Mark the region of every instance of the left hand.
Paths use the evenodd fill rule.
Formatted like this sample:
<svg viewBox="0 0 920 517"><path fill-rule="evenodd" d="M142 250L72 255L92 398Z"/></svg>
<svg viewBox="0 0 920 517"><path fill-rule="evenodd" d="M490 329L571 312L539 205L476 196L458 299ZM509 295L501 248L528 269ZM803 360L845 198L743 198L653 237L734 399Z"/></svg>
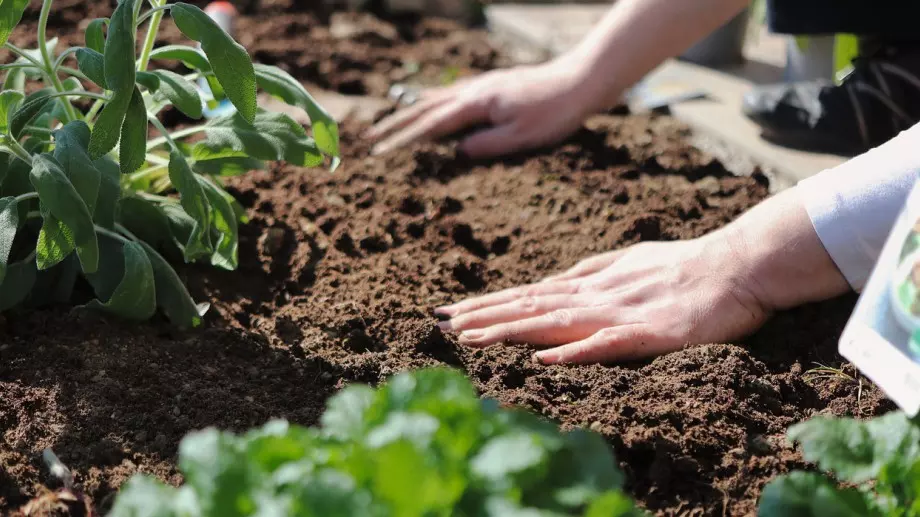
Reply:
<svg viewBox="0 0 920 517"><path fill-rule="evenodd" d="M677 350L689 344L724 342L742 337L759 328L769 316L769 306L758 299L750 272L738 258L722 231L703 238L686 241L640 243L631 247L586 259L564 273L535 284L503 290L436 309L436 313L451 318L439 324L444 331L460 331L459 342L467 346L484 347L501 342L526 343L549 348L535 354L536 359L546 364L607 362L641 358Z"/></svg>

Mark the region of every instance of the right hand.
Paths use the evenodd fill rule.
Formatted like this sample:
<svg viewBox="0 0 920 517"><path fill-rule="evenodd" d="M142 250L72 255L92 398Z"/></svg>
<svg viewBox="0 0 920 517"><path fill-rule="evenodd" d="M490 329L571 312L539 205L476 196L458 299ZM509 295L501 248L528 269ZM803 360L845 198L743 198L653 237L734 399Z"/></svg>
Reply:
<svg viewBox="0 0 920 517"><path fill-rule="evenodd" d="M418 103L399 111L372 127L365 136L380 141L374 148L374 154L380 154L411 143L444 137L480 123L487 123L493 126L468 136L460 144L460 151L474 158L491 157L539 147L558 142L574 132L595 107L596 101L582 91L583 82L576 66L561 59L543 64L491 71L476 77L462 80L451 86L426 90Z"/></svg>

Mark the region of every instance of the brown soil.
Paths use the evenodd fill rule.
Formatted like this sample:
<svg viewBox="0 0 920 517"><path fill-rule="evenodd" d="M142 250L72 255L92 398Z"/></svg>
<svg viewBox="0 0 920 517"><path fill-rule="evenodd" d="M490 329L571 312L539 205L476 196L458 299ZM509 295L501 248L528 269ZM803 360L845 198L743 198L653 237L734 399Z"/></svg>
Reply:
<svg viewBox="0 0 920 517"><path fill-rule="evenodd" d="M50 483L39 460L43 448L52 447L103 510L117 487L134 472L147 472L174 483L182 481L175 467L176 444L186 432L211 425L238 431L278 416L306 425L315 424L326 398L349 382L376 383L401 370L443 364L464 369L486 396L530 409L567 427L586 426L606 435L628 476L630 491L649 509L661 515L753 515L760 488L775 475L803 465L800 457L782 438L788 425L817 413L874 415L891 407L875 388L841 377L813 378L803 374L816 364L841 365L835 344L854 300L851 296L777 315L762 331L742 343L696 346L647 362L612 366L546 367L532 363L527 346L467 350L439 331L430 309L441 303L534 280L569 266L586 255L642 241L692 238L723 225L768 195L763 177L737 177L686 143L687 130L667 117L602 116L557 148L492 162L472 162L457 156L450 145L430 144L372 159L355 123L342 126L344 163L337 173L280 166L233 181L232 189L250 212L251 223L242 228L239 271L230 273L190 266L181 272L198 298L214 302L205 330L179 333L160 322L131 325L64 308L6 315L0 334L0 509L14 509L39 492L38 483ZM303 48L302 36L290 37L286 48ZM303 65L291 66L305 80L315 80ZM482 43L477 33L465 33L471 42ZM278 54L279 61L298 57Z"/></svg>

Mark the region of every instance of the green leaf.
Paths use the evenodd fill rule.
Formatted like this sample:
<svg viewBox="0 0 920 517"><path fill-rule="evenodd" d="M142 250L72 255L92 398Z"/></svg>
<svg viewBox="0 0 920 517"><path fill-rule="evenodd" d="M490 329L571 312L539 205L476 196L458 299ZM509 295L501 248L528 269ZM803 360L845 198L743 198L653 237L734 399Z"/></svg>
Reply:
<svg viewBox="0 0 920 517"><path fill-rule="evenodd" d="M181 32L193 40L199 42L209 61L215 74L227 96L245 120L252 122L256 115L257 106L256 97L256 80L253 65L245 49L237 43L213 20L205 13L195 6L184 3L175 3L171 9L171 15Z"/></svg>
<svg viewBox="0 0 920 517"><path fill-rule="evenodd" d="M119 204L119 221L140 239L151 245L155 248L174 256L175 252L183 248L174 239L169 220L159 206L152 201L133 196L122 198Z"/></svg>
<svg viewBox="0 0 920 517"><path fill-rule="evenodd" d="M194 145L191 155L197 160L251 157L263 160L282 160L294 165L305 166L314 166L322 163L323 158L312 139L308 137L303 127L288 116L280 113L272 113L260 110L252 126L238 114L217 118L206 127L206 138Z"/></svg>
<svg viewBox="0 0 920 517"><path fill-rule="evenodd" d="M15 197L5 197L0 200L0 286L4 281L13 244L20 222L18 204Z"/></svg>
<svg viewBox="0 0 920 517"><path fill-rule="evenodd" d="M102 54L94 50L86 48L81 48L76 53L76 57L78 65L78 69L86 75L90 80L101 88L108 89L105 77L105 62Z"/></svg>
<svg viewBox="0 0 920 517"><path fill-rule="evenodd" d="M64 261L76 249L75 241L71 229L59 219L50 213L45 214L47 207L42 210L44 216L42 225L36 245L36 265L40 271L48 270Z"/></svg>
<svg viewBox="0 0 920 517"><path fill-rule="evenodd" d="M618 517L639 516L644 514L637 510L632 500L621 491L610 491L605 493L598 498L589 506L584 515L586 517Z"/></svg>
<svg viewBox="0 0 920 517"><path fill-rule="evenodd" d="M203 174L212 176L225 177L237 176L255 170L264 170L266 166L265 162L261 160L246 156L195 161L193 167L196 172Z"/></svg>
<svg viewBox="0 0 920 517"><path fill-rule="evenodd" d="M36 116L50 105L52 100L49 96L53 93L53 89L48 88L37 91L27 96L20 106L15 111L9 121L9 134L18 139L21 136L24 129Z"/></svg>
<svg viewBox="0 0 920 517"><path fill-rule="evenodd" d="M145 162L146 157L147 121L147 113L143 97L139 89L135 87L122 124L119 157L120 167L123 174L129 174L139 169Z"/></svg>
<svg viewBox="0 0 920 517"><path fill-rule="evenodd" d="M238 231L237 218L233 208L224 195L223 191L206 179L199 177L198 180L212 208L211 219L212 226L219 236L211 260L212 265L228 270L235 270L238 266Z"/></svg>
<svg viewBox="0 0 920 517"><path fill-rule="evenodd" d="M144 475L138 475L133 477L121 488L115 501L109 513L109 517L177 517L181 515L173 503L177 500L177 490L160 482L154 478Z"/></svg>
<svg viewBox="0 0 920 517"><path fill-rule="evenodd" d="M0 133L7 134L12 116L19 104L24 99L24 94L18 91L12 90L0 92Z"/></svg>
<svg viewBox="0 0 920 517"><path fill-rule="evenodd" d="M158 95L164 97L172 104L183 113L193 119L200 119L202 116L202 102L197 90L194 85L178 74L165 70L158 70L153 72L160 80L160 88Z"/></svg>
<svg viewBox="0 0 920 517"><path fill-rule="evenodd" d="M144 249L140 244L133 242L123 244L124 270L124 275L111 297L104 304L98 300L92 300L87 304L87 308L105 311L127 319L142 321L149 319L156 310L155 285L153 267Z"/></svg>
<svg viewBox="0 0 920 517"><path fill-rule="evenodd" d="M2 90L13 90L24 91L25 85L26 75L23 70L18 68L9 70L2 86Z"/></svg>
<svg viewBox="0 0 920 517"><path fill-rule="evenodd" d="M490 482L502 482L509 476L534 468L546 462L548 450L541 444L539 436L528 432L517 432L494 438L485 444L478 454L472 460L470 466L473 473L484 478Z"/></svg>
<svg viewBox="0 0 920 517"><path fill-rule="evenodd" d="M372 405L375 392L370 387L362 385L354 385L341 391L329 399L326 409L321 418L323 431L336 438L342 440L355 439L363 435L365 431L365 413Z"/></svg>
<svg viewBox="0 0 920 517"><path fill-rule="evenodd" d="M85 31L85 41L86 47L100 54L104 51L105 41L105 37L103 31L104 26L109 22L108 18L98 18L91 21L88 25Z"/></svg>
<svg viewBox="0 0 920 517"><path fill-rule="evenodd" d="M191 69L195 69L203 72L207 72L211 71L211 66L206 57L198 50L192 47L181 45L169 45L154 49L150 55L150 59L178 60L182 61L185 66Z"/></svg>
<svg viewBox="0 0 920 517"><path fill-rule="evenodd" d="M872 517L881 515L867 499L866 495L854 489L838 489L835 484L820 474L808 472L794 472L788 475L777 478L766 486L762 492L758 510L758 517Z"/></svg>
<svg viewBox="0 0 920 517"><path fill-rule="evenodd" d="M136 82L152 93L154 93L158 91L161 85L160 79L155 72L149 72L146 71L142 72L137 72Z"/></svg>
<svg viewBox="0 0 920 517"><path fill-rule="evenodd" d="M133 89L127 92L121 91L114 93L101 112L94 125L90 142L89 150L92 158L96 159L106 154L116 146L120 137L121 129L127 111L133 97Z"/></svg>
<svg viewBox="0 0 920 517"><path fill-rule="evenodd" d="M298 107L307 112L311 121L312 131L317 147L323 152L331 156L339 156L339 137L337 125L333 118L320 106L299 81L295 79L286 72L274 66L255 64L255 72L259 87L290 105Z"/></svg>
<svg viewBox="0 0 920 517"><path fill-rule="evenodd" d="M29 261L17 262L8 266L6 277L0 285L0 312L7 310L22 303L29 295L35 283L37 271L34 259Z"/></svg>
<svg viewBox="0 0 920 517"><path fill-rule="evenodd" d="M64 222L73 234L73 238L83 271L87 273L94 273L98 266L98 243L92 217L86 205L56 160L47 154L34 156L30 179L38 194L41 201L53 216Z"/></svg>
<svg viewBox="0 0 920 517"><path fill-rule="evenodd" d="M179 193L182 207L185 211L195 222L195 226L185 245L184 254L187 261L191 262L200 257L209 256L213 253L213 248L209 237L211 221L208 201L202 187L198 181L183 155L173 149L168 168L170 180Z"/></svg>
<svg viewBox="0 0 920 517"><path fill-rule="evenodd" d="M21 19L24 11L28 5L29 0L0 0L0 46L4 45L7 41L13 29L17 26Z"/></svg>
<svg viewBox="0 0 920 517"><path fill-rule="evenodd" d="M89 127L82 121L74 121L53 132L55 144L53 155L62 168L77 192L83 200L90 214L94 216L100 188L101 174L90 158L87 149L90 136Z"/></svg>
<svg viewBox="0 0 920 517"><path fill-rule="evenodd" d="M208 304L196 304L174 270L162 256L146 243L140 242L149 258L153 268L158 306L172 323L180 328L195 327L201 325L201 318L208 310Z"/></svg>
<svg viewBox="0 0 920 517"><path fill-rule="evenodd" d="M96 207L94 213L94 220L100 226L110 230L114 228L118 203L121 196L121 177L119 165L113 160L107 156L103 156L92 163L100 173L100 181Z"/></svg>

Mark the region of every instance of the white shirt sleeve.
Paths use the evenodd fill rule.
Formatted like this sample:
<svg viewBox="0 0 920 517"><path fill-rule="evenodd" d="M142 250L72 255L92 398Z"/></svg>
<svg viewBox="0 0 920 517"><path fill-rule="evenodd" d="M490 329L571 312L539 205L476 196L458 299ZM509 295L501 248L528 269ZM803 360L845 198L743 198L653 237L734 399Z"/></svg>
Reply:
<svg viewBox="0 0 920 517"><path fill-rule="evenodd" d="M861 291L902 208L909 193L920 174L920 124L917 124L886 143L838 166L801 181L797 186L808 214L821 241L838 268L854 290Z"/></svg>

